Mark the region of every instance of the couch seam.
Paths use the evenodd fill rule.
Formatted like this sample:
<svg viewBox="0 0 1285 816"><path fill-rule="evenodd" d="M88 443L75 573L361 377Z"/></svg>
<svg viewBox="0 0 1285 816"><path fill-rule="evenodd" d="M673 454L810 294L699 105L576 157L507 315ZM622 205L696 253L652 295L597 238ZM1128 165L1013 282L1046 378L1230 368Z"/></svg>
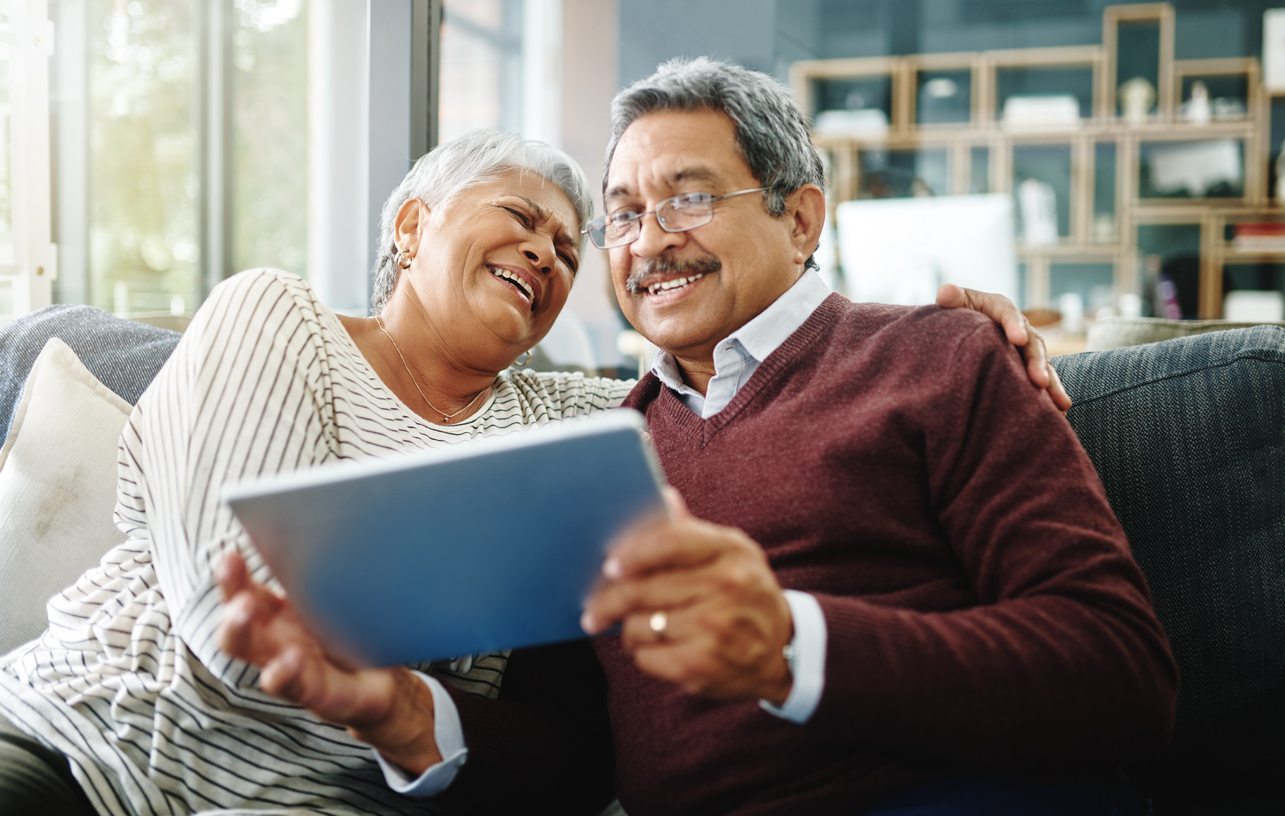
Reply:
<svg viewBox="0 0 1285 816"><path fill-rule="evenodd" d="M1234 358L1215 364L1203 364L1135 383L1079 400L1074 401L1072 408L1140 388L1183 377L1215 368L1223 368L1245 360L1254 360L1285 365L1285 356L1271 350L1262 350L1254 352L1239 352Z"/></svg>

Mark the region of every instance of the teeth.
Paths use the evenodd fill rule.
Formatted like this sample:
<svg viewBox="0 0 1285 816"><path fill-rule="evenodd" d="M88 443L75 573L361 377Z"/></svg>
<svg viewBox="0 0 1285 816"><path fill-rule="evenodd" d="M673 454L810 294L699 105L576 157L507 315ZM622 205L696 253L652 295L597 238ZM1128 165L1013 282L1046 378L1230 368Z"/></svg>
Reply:
<svg viewBox="0 0 1285 816"><path fill-rule="evenodd" d="M491 267L487 267L491 273L500 278L511 282L524 291L529 300L534 301L534 291L528 282L516 274L506 269Z"/></svg>
<svg viewBox="0 0 1285 816"><path fill-rule="evenodd" d="M673 279L655 284L647 288L648 293L655 294L680 288L689 284L703 277L706 273L703 273L691 276Z"/></svg>

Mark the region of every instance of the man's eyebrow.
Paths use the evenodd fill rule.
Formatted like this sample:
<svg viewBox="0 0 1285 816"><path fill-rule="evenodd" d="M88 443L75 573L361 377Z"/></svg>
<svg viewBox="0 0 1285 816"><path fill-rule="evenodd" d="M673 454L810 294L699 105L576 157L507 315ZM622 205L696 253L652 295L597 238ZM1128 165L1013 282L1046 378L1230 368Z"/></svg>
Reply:
<svg viewBox="0 0 1285 816"><path fill-rule="evenodd" d="M683 168L667 176L665 180L671 187L684 182L693 182L716 183L722 179L713 169L703 166L697 165ZM604 200L609 201L621 197L626 197L631 194L631 190L624 184L609 188L604 195Z"/></svg>

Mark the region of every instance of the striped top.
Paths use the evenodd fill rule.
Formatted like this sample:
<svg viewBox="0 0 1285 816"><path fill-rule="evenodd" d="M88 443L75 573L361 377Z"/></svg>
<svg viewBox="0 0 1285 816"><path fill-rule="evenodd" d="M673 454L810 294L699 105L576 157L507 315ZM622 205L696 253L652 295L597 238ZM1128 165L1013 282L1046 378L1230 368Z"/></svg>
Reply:
<svg viewBox="0 0 1285 816"><path fill-rule="evenodd" d="M0 713L70 759L75 775L100 813L116 816L247 809L260 813L424 812L425 803L389 791L371 750L336 727L258 691L256 669L222 654L215 645L221 605L212 570L226 548L237 547L257 579L269 580L266 568L227 506L217 499L222 486L251 477L432 447L616 407L633 383L564 374L505 373L482 409L469 420L448 427L431 424L409 410L377 377L334 314L319 302L305 280L280 272L256 269L233 277L214 289L164 368L140 400L121 436L116 523L126 538L76 583L49 601L50 627L42 637L0 659ZM491 655L435 671L446 681L493 696L503 667L503 655Z"/></svg>

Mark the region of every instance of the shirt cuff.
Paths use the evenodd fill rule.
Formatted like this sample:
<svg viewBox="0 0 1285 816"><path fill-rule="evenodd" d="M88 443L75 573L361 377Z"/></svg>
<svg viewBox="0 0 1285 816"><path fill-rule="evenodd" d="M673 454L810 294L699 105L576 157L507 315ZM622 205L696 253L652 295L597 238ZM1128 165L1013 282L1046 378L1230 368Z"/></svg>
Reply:
<svg viewBox="0 0 1285 816"><path fill-rule="evenodd" d="M433 699L435 724L434 733L438 749L444 760L426 769L417 779L410 779L402 769L387 761L378 751L374 752L389 787L397 793L415 797L428 797L436 795L447 789L467 759L467 752L458 710L449 694L438 680L421 673L415 672L429 687Z"/></svg>
<svg viewBox="0 0 1285 816"><path fill-rule="evenodd" d="M778 707L765 700L759 701L762 708L777 716L801 724L808 721L818 706L824 689L827 630L824 614L818 601L813 595L795 590L784 590L783 594L793 617L794 636L791 644L794 653L793 682L791 692L784 703Z"/></svg>

